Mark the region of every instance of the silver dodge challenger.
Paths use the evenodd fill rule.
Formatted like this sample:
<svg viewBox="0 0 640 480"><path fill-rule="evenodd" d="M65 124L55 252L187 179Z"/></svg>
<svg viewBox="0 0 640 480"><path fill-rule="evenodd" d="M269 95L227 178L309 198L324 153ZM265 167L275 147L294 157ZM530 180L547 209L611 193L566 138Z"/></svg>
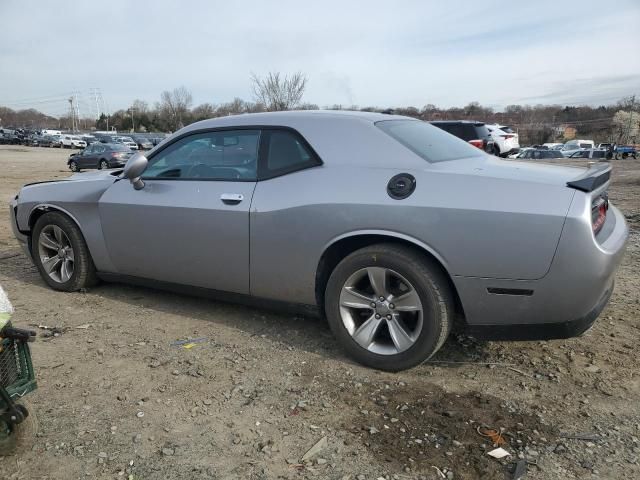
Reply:
<svg viewBox="0 0 640 480"><path fill-rule="evenodd" d="M124 169L75 174L66 179L25 185L10 205L13 232L51 289L70 292L94 285L100 279L153 286L324 315L343 349L357 361L374 368L395 371L412 367L431 357L442 345L454 326L486 339L552 339L579 335L591 327L612 294L615 272L623 254L629 230L622 215L607 199L611 166L603 163L587 168L517 162L496 158L425 122L401 116L357 112L300 111L232 116L203 121L185 127L147 153L130 158Z"/></svg>

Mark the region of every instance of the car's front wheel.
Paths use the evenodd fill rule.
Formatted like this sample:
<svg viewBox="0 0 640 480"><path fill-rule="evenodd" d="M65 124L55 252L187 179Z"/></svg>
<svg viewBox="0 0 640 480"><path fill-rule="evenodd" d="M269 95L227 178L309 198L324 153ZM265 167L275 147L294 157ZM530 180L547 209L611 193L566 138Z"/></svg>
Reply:
<svg viewBox="0 0 640 480"><path fill-rule="evenodd" d="M69 164L69 167L72 172L79 172L80 170L79 166L78 166L77 162L72 160Z"/></svg>
<svg viewBox="0 0 640 480"><path fill-rule="evenodd" d="M380 244L361 249L349 255L339 263L330 276L325 293L325 310L332 331L349 355L362 364L382 370L397 371L413 367L430 358L442 345L450 332L454 314L454 301L446 276L435 262L410 248L392 244Z"/></svg>
<svg viewBox="0 0 640 480"><path fill-rule="evenodd" d="M55 290L66 291L76 291L94 285L97 281L96 270L83 236L77 225L67 216L59 212L49 212L41 216L36 222L32 232L31 245L32 256L41 276L48 285Z"/></svg>

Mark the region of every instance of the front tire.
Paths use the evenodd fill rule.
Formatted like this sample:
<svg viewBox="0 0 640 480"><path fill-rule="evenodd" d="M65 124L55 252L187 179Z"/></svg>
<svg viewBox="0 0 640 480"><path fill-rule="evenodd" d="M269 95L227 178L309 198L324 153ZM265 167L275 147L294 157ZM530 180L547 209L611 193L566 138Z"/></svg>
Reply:
<svg viewBox="0 0 640 480"><path fill-rule="evenodd" d="M80 170L79 166L78 166L77 162L73 161L72 160L69 164L69 167L72 172L79 172Z"/></svg>
<svg viewBox="0 0 640 480"><path fill-rule="evenodd" d="M447 277L436 262L408 247L391 244L377 244L354 252L340 262L330 276L325 293L325 309L329 324L338 341L350 356L360 363L380 370L399 371L421 364L433 355L442 345L450 332L454 316L454 301Z"/></svg>
<svg viewBox="0 0 640 480"><path fill-rule="evenodd" d="M83 236L77 225L67 216L59 212L49 212L41 216L34 225L31 241L32 256L42 278L52 289L67 292L75 291L95 285L97 281L96 270Z"/></svg>

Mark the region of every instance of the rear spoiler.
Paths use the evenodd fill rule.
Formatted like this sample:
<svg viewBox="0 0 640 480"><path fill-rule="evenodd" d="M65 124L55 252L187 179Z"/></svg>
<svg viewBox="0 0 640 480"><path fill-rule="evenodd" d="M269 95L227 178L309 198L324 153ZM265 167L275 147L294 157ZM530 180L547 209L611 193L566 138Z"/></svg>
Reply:
<svg viewBox="0 0 640 480"><path fill-rule="evenodd" d="M599 187L608 182L610 178L611 166L609 163L600 163L590 168L582 175L574 180L567 182L567 186L584 192L590 192L595 190Z"/></svg>

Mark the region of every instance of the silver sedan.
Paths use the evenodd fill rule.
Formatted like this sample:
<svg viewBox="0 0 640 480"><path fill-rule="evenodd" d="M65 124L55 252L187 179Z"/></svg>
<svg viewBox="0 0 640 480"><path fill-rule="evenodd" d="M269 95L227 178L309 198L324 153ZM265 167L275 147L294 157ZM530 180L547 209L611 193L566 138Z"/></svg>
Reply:
<svg viewBox="0 0 640 480"><path fill-rule="evenodd" d="M500 160L427 123L400 116L370 113L311 111L230 116L191 124L165 140L145 155L132 156L124 169L75 174L67 179L24 186L11 203L11 222L16 236L50 288L72 292L102 280L128 282L215 296L225 300L272 304L326 317L338 341L354 359L372 367L389 370L407 369L429 358L439 349L455 324L479 337L499 339L549 339L579 335L590 327L608 301L628 234L623 215L607 201L610 167L602 163L591 169Z"/></svg>

